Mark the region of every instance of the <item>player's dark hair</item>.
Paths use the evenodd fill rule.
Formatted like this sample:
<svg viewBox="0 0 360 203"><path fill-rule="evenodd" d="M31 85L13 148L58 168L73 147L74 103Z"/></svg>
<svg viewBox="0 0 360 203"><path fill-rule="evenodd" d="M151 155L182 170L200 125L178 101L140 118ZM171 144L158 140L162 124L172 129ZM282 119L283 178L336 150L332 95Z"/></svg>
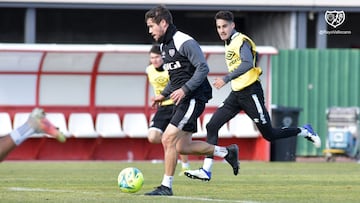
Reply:
<svg viewBox="0 0 360 203"><path fill-rule="evenodd" d="M169 24L173 24L173 20L171 12L166 8L162 5L160 5L146 12L145 17L145 21L146 23L148 19L153 19L153 21L157 24L158 24L162 21L160 20L164 20Z"/></svg>
<svg viewBox="0 0 360 203"><path fill-rule="evenodd" d="M214 18L215 20L220 19L225 20L229 22L234 22L234 16L232 12L228 11L218 11L215 16Z"/></svg>
<svg viewBox="0 0 360 203"><path fill-rule="evenodd" d="M153 53L161 55L160 46L158 44L154 44L151 48L149 52L149 53Z"/></svg>

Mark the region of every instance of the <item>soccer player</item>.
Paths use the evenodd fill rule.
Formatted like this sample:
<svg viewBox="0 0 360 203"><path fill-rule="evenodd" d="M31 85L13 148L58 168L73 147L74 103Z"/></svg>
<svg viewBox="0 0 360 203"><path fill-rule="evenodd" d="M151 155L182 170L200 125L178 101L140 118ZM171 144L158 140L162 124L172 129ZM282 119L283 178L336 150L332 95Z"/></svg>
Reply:
<svg viewBox="0 0 360 203"><path fill-rule="evenodd" d="M146 12L145 17L145 21L149 32L156 42L160 43L161 51L164 62L163 68L169 72L170 80L168 84L161 94L154 97L152 104L157 105L169 97L173 100L176 105L172 115L171 119L162 136L162 143L164 150L164 163L165 171L161 185L157 187L152 191L144 194L147 195L173 195L172 186L177 159L177 154L212 155L224 158L232 166L234 175L238 174L239 167L238 154L238 146L234 144L227 147L216 146L203 141L193 141L191 136L197 129L197 119L205 109L205 105L212 96L212 90L207 78L209 68L203 53L198 43L190 36L178 30L173 23L172 15L168 9L163 6L158 6Z"/></svg>
<svg viewBox="0 0 360 203"><path fill-rule="evenodd" d="M309 124L295 128L272 128L270 117L264 103L264 98L262 86L260 82L259 77L262 72L261 68L256 66L256 44L247 36L237 31L236 32L233 14L229 11L220 11L215 15L216 27L219 36L225 43L225 59L229 73L223 77L214 79L213 86L218 89L222 88L226 83L231 82L231 92L220 107L216 111L206 126L207 130L207 139L208 143L216 145L218 141L218 131L222 126L241 111L244 111L255 123L264 138L269 141L294 136L302 136L314 143L315 147L320 147L322 141ZM206 181L210 181L213 162L213 156L207 156L204 160L203 167L197 170L193 170L185 171L185 175L191 178Z"/></svg>
<svg viewBox="0 0 360 203"><path fill-rule="evenodd" d="M160 95L168 83L169 81L169 76L168 71L163 69L163 60L161 56L160 45L153 45L150 50L149 56L150 58L150 65L146 67L146 71L149 81L152 86L155 95ZM160 103L154 116L151 121L149 130L148 139L150 143L161 143L161 139L162 135L170 121L172 113L175 107L174 102L170 99L166 99ZM178 176L182 176L186 170L190 170L190 166L188 162L188 155L178 155L180 156L182 168Z"/></svg>
<svg viewBox="0 0 360 203"><path fill-rule="evenodd" d="M13 150L30 136L37 133L43 133L48 135L51 137L55 138L60 142L65 142L66 138L63 133L62 133L46 119L43 109L35 108L30 115L27 121L23 125L18 128L14 130L9 134L5 136L0 138L0 161L3 161L9 153Z"/></svg>

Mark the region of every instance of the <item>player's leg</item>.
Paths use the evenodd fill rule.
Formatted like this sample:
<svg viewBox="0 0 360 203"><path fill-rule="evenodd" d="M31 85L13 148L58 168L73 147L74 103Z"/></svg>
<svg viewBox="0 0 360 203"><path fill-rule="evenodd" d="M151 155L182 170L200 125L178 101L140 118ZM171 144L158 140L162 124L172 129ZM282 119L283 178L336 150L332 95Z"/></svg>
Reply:
<svg viewBox="0 0 360 203"><path fill-rule="evenodd" d="M171 120L175 105L167 105L163 106L160 106L157 110L151 121L149 126L148 137L148 141L151 143L161 143L161 141L162 135L170 121ZM188 156L186 155L180 155L181 165L182 170L179 174L179 175L183 175L183 171L191 169L188 160Z"/></svg>
<svg viewBox="0 0 360 203"><path fill-rule="evenodd" d="M175 170L177 163L178 152L176 150L176 143L178 139L179 136L183 136L181 135L186 133L185 132L180 130L175 126L171 124L169 124L169 125L165 131L162 138L162 142L164 147L165 173L165 175L169 176L173 176L175 172Z"/></svg>
<svg viewBox="0 0 360 203"><path fill-rule="evenodd" d="M176 108L169 124L164 133L162 142L164 146L165 151L166 143L170 143L170 148L178 153L182 154L182 153L176 149L177 145L181 145L182 144L177 142L185 137L191 138L192 133L197 131L197 119L202 113L205 108L205 104L200 102L196 102L195 98L190 100L186 100L179 104ZM167 172L169 174L173 173L172 168L169 168ZM168 134L166 133L174 131L173 132ZM185 156L188 154L183 154ZM172 158L170 156L169 160ZM173 151L170 152L173 154Z"/></svg>
<svg viewBox="0 0 360 203"><path fill-rule="evenodd" d="M318 135L317 135L309 124L305 125L301 127L273 128L272 126L270 117L264 103L264 98L262 92L257 92L253 94L248 98L244 98L245 101L243 102L244 106L243 108L246 114L254 121L262 135L266 140L271 141L284 138L295 136L302 136L309 140L309 141L313 142L316 147L320 147L321 141Z"/></svg>
<svg viewBox="0 0 360 203"><path fill-rule="evenodd" d="M207 130L207 141L209 144L218 145L218 132L221 127L232 118L241 110L241 106L238 103L238 101L234 92L231 92L221 106L215 111L210 120L206 126ZM194 170L188 170L184 172L186 176L193 179L197 179L205 181L210 181L212 172L213 159L213 155L205 157L202 167L198 169Z"/></svg>
<svg viewBox="0 0 360 203"><path fill-rule="evenodd" d="M239 112L237 111L232 111L228 108L224 106L222 106L216 110L209 122L206 126L207 130L207 141L209 144L216 145L218 144L218 132L221 127ZM184 174L188 177L193 179L197 179L205 181L210 181L212 173L212 169L214 158L213 154L205 157L202 167L198 169L185 171Z"/></svg>
<svg viewBox="0 0 360 203"><path fill-rule="evenodd" d="M18 128L14 130L8 135L0 139L0 160L3 160L8 154L8 153L14 149L23 142L30 136L36 133L43 133L51 137L56 138L60 142L65 142L66 139L63 133L62 133L52 124L46 119L45 114L43 110L39 108L35 108L30 115L27 121L23 125Z"/></svg>
<svg viewBox="0 0 360 203"><path fill-rule="evenodd" d="M190 99L192 100L182 102L178 105L170 123L163 134L162 142L164 147L165 157L165 172L162 184L153 191L145 194L146 195L172 195L172 182L176 164L176 155L178 151L181 154L208 155L212 155L225 158L226 161L232 166L234 174L237 175L239 166L238 161L238 149L236 145L232 145L227 147L223 147L211 145L203 141L192 141L191 134L196 131L197 123L197 119L202 113L205 108L205 103L196 101L195 99Z"/></svg>
<svg viewBox="0 0 360 203"><path fill-rule="evenodd" d="M156 144L161 143L162 133L159 129L155 128L151 127L153 128L149 128L148 137L148 142ZM180 153L179 158L180 156L181 166L181 170L178 175L181 176L183 175L186 170L190 170L190 166L188 158L188 155L181 155Z"/></svg>
<svg viewBox="0 0 360 203"><path fill-rule="evenodd" d="M172 113L173 107L173 105L168 105L166 106L160 106L157 110L152 119L149 126L148 135L148 141L151 143L161 143L161 141L162 135L170 121Z"/></svg>
<svg viewBox="0 0 360 203"><path fill-rule="evenodd" d="M191 136L187 137L183 136L178 142L176 146L177 147L177 151L183 154L205 155L212 156L216 156L224 158L232 166L234 175L238 174L239 165L238 158L238 147L235 145L231 145L227 147L223 147L215 145L210 144L206 142L198 140L191 140ZM205 108L205 103L200 102L196 101L192 101L194 106L192 109L194 113L190 115L188 123L184 125L183 130L188 131L192 131L196 129L196 123L197 119L202 113ZM184 137L187 138L188 139L184 139Z"/></svg>
<svg viewBox="0 0 360 203"><path fill-rule="evenodd" d="M149 128L148 135L148 141L151 143L157 144L161 143L162 132L155 128Z"/></svg>
<svg viewBox="0 0 360 203"><path fill-rule="evenodd" d="M13 140L10 136L10 134L0 138L0 161L3 161L12 150L16 148L16 146L17 146Z"/></svg>
<svg viewBox="0 0 360 203"><path fill-rule="evenodd" d="M177 151L181 153L182 154L205 155L210 155L219 157L223 158L230 164L233 169L234 176L235 175L237 175L239 170L238 151L238 146L234 144L230 145L226 147L216 145L212 145L206 142L198 140L191 140L191 136L189 140L182 139L177 143L176 147Z"/></svg>
<svg viewBox="0 0 360 203"><path fill-rule="evenodd" d="M181 155L180 153L179 158L180 156L181 166L181 170L178 175L180 176L184 175L184 172L188 170L190 170L190 166L189 162L188 155Z"/></svg>
<svg viewBox="0 0 360 203"><path fill-rule="evenodd" d="M165 172L160 186L159 186L154 190L144 194L147 195L162 195L169 196L173 195L172 188L172 184L174 176L174 174L177 162L177 158L178 154L176 150L176 143L178 138L183 132L175 126L171 124L169 124L162 136L162 141L164 152L164 166Z"/></svg>

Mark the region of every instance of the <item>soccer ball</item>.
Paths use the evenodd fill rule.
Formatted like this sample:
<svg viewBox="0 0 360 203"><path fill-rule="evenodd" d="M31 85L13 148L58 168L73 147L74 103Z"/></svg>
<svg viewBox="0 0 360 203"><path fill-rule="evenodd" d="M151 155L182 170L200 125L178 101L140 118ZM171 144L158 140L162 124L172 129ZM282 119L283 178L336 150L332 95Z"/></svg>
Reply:
<svg viewBox="0 0 360 203"><path fill-rule="evenodd" d="M129 167L124 169L119 173L118 178L118 185L121 191L127 193L134 193L139 191L142 187L144 182L144 178L142 172L138 169L134 167Z"/></svg>

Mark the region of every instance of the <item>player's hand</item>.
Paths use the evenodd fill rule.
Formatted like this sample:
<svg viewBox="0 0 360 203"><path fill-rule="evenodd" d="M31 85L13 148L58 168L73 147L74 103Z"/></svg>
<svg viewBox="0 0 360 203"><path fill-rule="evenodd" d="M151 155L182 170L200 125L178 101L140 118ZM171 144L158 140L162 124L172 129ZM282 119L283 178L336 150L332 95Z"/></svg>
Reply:
<svg viewBox="0 0 360 203"><path fill-rule="evenodd" d="M174 102L177 106L180 102L182 98L183 99L185 97L185 93L182 88L180 88L171 93L170 97Z"/></svg>
<svg viewBox="0 0 360 203"><path fill-rule="evenodd" d="M163 95L159 95L157 96L156 96L152 98L151 99L151 106L154 108L158 107L165 98Z"/></svg>
<svg viewBox="0 0 360 203"><path fill-rule="evenodd" d="M218 89L222 88L225 84L226 84L222 78L215 78L214 83L213 81L213 86Z"/></svg>

